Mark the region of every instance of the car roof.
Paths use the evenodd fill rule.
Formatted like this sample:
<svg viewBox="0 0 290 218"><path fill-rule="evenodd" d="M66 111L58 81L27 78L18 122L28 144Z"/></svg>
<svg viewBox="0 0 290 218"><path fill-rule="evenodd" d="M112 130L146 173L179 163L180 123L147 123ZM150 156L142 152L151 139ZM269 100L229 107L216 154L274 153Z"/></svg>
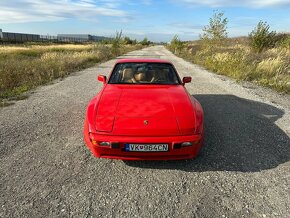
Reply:
<svg viewBox="0 0 290 218"><path fill-rule="evenodd" d="M128 59L120 59L116 61L116 64L121 63L163 63L172 64L171 62L166 60L161 59L145 58L147 59L135 58L128 58L130 59L126 58Z"/></svg>

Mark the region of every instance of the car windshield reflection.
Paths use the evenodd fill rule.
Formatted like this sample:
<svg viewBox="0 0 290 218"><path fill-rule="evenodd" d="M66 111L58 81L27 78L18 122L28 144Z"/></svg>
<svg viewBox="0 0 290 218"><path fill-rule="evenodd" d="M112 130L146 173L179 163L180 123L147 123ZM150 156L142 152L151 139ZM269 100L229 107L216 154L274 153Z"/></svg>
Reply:
<svg viewBox="0 0 290 218"><path fill-rule="evenodd" d="M167 84L169 85L180 84L180 81L174 68L171 64L165 63L120 63L115 66L112 74L110 79L109 84Z"/></svg>

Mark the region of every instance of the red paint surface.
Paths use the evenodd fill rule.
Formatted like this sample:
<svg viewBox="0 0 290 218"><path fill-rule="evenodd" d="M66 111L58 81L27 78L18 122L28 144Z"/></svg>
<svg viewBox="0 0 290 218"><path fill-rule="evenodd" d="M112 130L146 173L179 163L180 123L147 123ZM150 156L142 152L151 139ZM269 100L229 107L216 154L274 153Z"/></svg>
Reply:
<svg viewBox="0 0 290 218"><path fill-rule="evenodd" d="M190 96L183 85L158 85L112 84L104 84L103 89L88 105L84 130L84 134L85 142L96 157L123 159L124 160L132 160L181 159L192 158L196 157L203 143L203 137L204 133L203 126L203 111L201 106L197 100ZM169 152L130 152L124 151L124 143L169 143ZM102 147L98 145L92 145L90 135L97 141L119 142L121 148ZM123 59L116 63L133 62L171 63L163 60L151 59ZM181 143L186 141L197 142L194 146L174 149L174 143ZM143 123L148 120L148 125Z"/></svg>

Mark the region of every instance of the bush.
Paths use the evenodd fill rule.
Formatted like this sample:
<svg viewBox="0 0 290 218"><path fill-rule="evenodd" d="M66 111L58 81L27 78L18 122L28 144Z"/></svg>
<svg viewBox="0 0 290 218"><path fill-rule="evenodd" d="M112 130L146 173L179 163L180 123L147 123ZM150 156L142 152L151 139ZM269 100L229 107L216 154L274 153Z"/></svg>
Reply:
<svg viewBox="0 0 290 218"><path fill-rule="evenodd" d="M179 39L178 35L175 35L171 41L170 44L170 50L173 51L174 54L180 54L184 47L184 43L180 40Z"/></svg>
<svg viewBox="0 0 290 218"><path fill-rule="evenodd" d="M150 45L150 42L147 38L146 36L140 43L142 44L140 45L146 46Z"/></svg>
<svg viewBox="0 0 290 218"><path fill-rule="evenodd" d="M285 48L290 49L290 36L289 36L283 40L280 45L281 47Z"/></svg>
<svg viewBox="0 0 290 218"><path fill-rule="evenodd" d="M123 43L126 45L136 45L137 44L137 40L136 39L132 40L130 37L126 36L125 38L124 36Z"/></svg>
<svg viewBox="0 0 290 218"><path fill-rule="evenodd" d="M275 46L277 40L276 37L276 32L274 31L269 31L270 27L267 23L267 22L260 21L255 28L249 35L250 41L250 45L254 51L259 52L259 53L267 49L272 48Z"/></svg>
<svg viewBox="0 0 290 218"><path fill-rule="evenodd" d="M112 53L116 56L120 55L121 54L122 44L122 31L119 32L117 31L115 36L112 41Z"/></svg>

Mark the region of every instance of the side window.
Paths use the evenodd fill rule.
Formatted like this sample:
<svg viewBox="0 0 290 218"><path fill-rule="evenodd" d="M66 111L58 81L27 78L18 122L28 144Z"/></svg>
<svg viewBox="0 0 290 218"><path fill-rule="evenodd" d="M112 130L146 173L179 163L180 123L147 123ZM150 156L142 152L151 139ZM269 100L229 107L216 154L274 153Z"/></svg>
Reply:
<svg viewBox="0 0 290 218"><path fill-rule="evenodd" d="M121 65L119 64L117 64L113 70L109 83L117 83L119 80L121 68Z"/></svg>

